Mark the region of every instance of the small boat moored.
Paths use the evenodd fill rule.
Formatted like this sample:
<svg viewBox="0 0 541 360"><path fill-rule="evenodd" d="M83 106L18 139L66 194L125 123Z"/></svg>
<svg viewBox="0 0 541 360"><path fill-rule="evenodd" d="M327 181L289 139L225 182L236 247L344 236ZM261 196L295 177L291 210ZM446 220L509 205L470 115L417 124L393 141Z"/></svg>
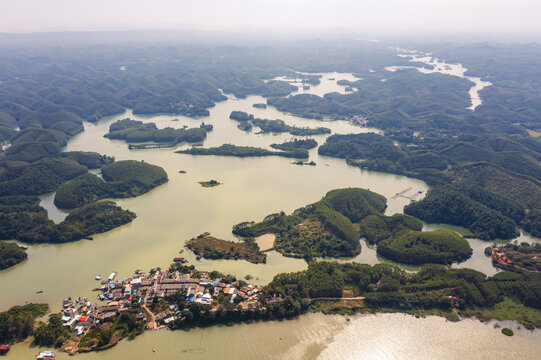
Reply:
<svg viewBox="0 0 541 360"><path fill-rule="evenodd" d="M101 281L101 275L97 275L95 278L95 280L99 281L100 279Z"/></svg>
<svg viewBox="0 0 541 360"><path fill-rule="evenodd" d="M8 353L10 349L10 345L8 344L4 344L0 345L0 355L4 355Z"/></svg>
<svg viewBox="0 0 541 360"><path fill-rule="evenodd" d="M54 360L55 358L55 353L51 351L43 351L37 355L36 360Z"/></svg>

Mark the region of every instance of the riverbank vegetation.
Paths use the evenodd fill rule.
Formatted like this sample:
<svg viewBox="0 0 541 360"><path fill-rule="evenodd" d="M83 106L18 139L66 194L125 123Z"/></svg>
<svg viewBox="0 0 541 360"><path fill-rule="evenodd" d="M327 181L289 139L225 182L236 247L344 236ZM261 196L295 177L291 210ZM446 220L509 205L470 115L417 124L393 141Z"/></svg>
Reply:
<svg viewBox="0 0 541 360"><path fill-rule="evenodd" d="M432 309L436 310L455 311L457 315L478 316L482 320L493 318L505 320L516 320L529 329L541 327L541 303L537 295L541 292L540 274L518 274L512 277L507 277L507 271L488 278L482 273L469 269L451 269L436 265L424 265L418 272L408 273L396 266L385 264L370 265L353 263L340 264L335 262L318 262L309 264L308 269L300 272L277 275L265 289L267 296L278 296L298 301L303 299L332 298L341 299L346 288L354 296L362 296L364 304L363 309L371 311L390 309L397 311L428 310ZM339 307L335 311L345 308Z"/></svg>
<svg viewBox="0 0 541 360"><path fill-rule="evenodd" d="M23 261L27 258L27 253L15 243L8 243L0 241L0 270L2 270L15 265Z"/></svg>
<svg viewBox="0 0 541 360"><path fill-rule="evenodd" d="M15 306L6 311L0 313L0 344L12 344L23 341L34 333L35 322L37 318L46 314L49 308L47 304L35 304L31 303L23 306Z"/></svg>
<svg viewBox="0 0 541 360"><path fill-rule="evenodd" d="M253 238L245 238L240 242L235 242L218 239L208 234L203 234L195 238L190 239L185 245L187 247L197 255L206 259L220 259L243 260L256 264L261 263L266 263L266 255L260 251L259 247Z"/></svg>
<svg viewBox="0 0 541 360"><path fill-rule="evenodd" d="M161 167L143 162L128 160L115 162L101 167L101 173L105 181L93 174L87 173L61 185L56 192L54 202L59 208L66 209L76 208L104 198L123 198L139 196L168 181L167 174Z"/></svg>
<svg viewBox="0 0 541 360"><path fill-rule="evenodd" d="M276 156L280 156L290 158L308 158L309 156L307 150L303 149L298 149L291 151L273 151L261 148L246 146L238 146L230 144L223 144L222 146L209 148L194 147L184 150L179 150L175 153L195 155L216 155L223 156L246 157Z"/></svg>

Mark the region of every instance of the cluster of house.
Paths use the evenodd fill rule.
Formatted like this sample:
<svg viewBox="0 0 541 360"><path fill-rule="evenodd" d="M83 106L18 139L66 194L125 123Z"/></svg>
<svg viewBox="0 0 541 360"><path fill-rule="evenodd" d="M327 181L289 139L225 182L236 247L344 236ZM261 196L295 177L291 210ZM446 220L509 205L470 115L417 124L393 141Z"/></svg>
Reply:
<svg viewBox="0 0 541 360"><path fill-rule="evenodd" d="M132 296L111 301L105 306L99 306L92 304L87 298L83 299L78 298L72 302L71 298L64 299L63 303L62 318L63 325L71 329L74 335L81 336L85 334L91 329L103 322L110 320L116 316L119 311L126 311L135 314L138 320L143 320L146 318L145 314L138 309L132 307Z"/></svg>
<svg viewBox="0 0 541 360"><path fill-rule="evenodd" d="M360 115L356 115L349 118L349 119L352 124L358 126L367 126L367 120L364 116Z"/></svg>
<svg viewBox="0 0 541 360"><path fill-rule="evenodd" d="M208 273L201 273L196 277L192 277L195 273L182 273L178 271L154 271L147 275L143 272L136 270L131 278L115 280L116 272L111 273L108 279L103 281L101 287L93 289L100 292L97 296L100 301L107 301L106 305L100 306L93 304L87 299L76 299L66 298L63 303L62 318L64 326L68 327L78 336L82 336L92 328L105 321L110 320L120 312L127 311L136 315L138 320L146 320L146 314L140 310L140 306L132 306L134 302L138 302L141 306L156 299L162 299L180 292L185 295L186 302L194 302L211 305L221 292L230 296L230 302L239 302L244 306L257 302L261 286L247 285L239 287L239 282L227 283L219 279L211 279ZM165 324L175 319L180 313L175 305L171 305L168 310L155 316L156 321L164 320ZM97 280L102 278L98 276Z"/></svg>

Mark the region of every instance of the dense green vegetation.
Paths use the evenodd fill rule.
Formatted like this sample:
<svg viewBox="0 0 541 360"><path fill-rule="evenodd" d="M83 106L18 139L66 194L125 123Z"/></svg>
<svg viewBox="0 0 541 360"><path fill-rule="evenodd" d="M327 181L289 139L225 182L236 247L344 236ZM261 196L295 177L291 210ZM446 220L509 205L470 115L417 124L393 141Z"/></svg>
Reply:
<svg viewBox="0 0 541 360"><path fill-rule="evenodd" d="M354 188L331 190L318 202L296 210L293 214L287 215L283 212L269 215L260 223L246 222L235 225L232 232L238 236L252 237L271 232L277 236L274 248L286 256L303 257L309 260L316 256L331 257L339 257L354 256L360 252L360 237L364 236L369 243L378 244L377 253L392 260L409 264L440 263L450 263L454 261L463 261L471 256L472 250L467 241L453 232L446 230L422 232L422 222L410 216L402 214L390 216L383 215L386 205L386 199L382 196L364 189Z"/></svg>
<svg viewBox="0 0 541 360"><path fill-rule="evenodd" d="M306 149L308 150L314 148L318 146L318 143L313 139L298 139L296 138L291 141L287 141L283 143L279 144L272 144L269 146L275 149L286 151L293 151L299 149Z"/></svg>
<svg viewBox="0 0 541 360"><path fill-rule="evenodd" d="M95 201L106 198L122 198L139 196L164 183L168 180L166 172L160 167L146 163L130 160L116 162L102 166L102 176L107 181L104 181L97 176L89 173L80 176L60 186L56 192L54 202L57 207L67 209L76 208Z"/></svg>
<svg viewBox="0 0 541 360"><path fill-rule="evenodd" d="M255 126L259 128L262 133L280 133L287 132L295 136L306 136L322 134L330 134L330 129L324 127L312 128L306 128L308 127L301 128L287 125L283 120L271 120L255 118L252 114L247 114L246 112L238 111L233 111L230 115L230 119L232 119L240 122L239 129L246 131L251 131L252 127Z"/></svg>
<svg viewBox="0 0 541 360"><path fill-rule="evenodd" d="M401 150L395 146L393 142L390 138L374 133L363 133L359 134L339 135L333 135L327 138L326 142L318 148L318 153L322 155L331 156L340 158L363 159L376 159L380 158L386 160L394 162L402 158L403 154Z"/></svg>
<svg viewBox="0 0 541 360"><path fill-rule="evenodd" d="M175 153L195 155L215 155L224 156L247 157L274 156L280 156L290 158L308 158L308 152L304 149L297 149L293 151L272 151L261 148L246 146L238 146L230 144L223 144L222 146L209 148L193 147L189 149L176 151Z"/></svg>
<svg viewBox="0 0 541 360"><path fill-rule="evenodd" d="M47 213L39 204L39 198L23 198L24 201L10 205L1 205L0 209L6 212L0 212L0 239L15 239L29 243L60 243L79 240L100 233L105 232L132 221L135 217L135 213L119 208L115 203L106 201L89 204L70 213L62 223L56 224L47 218Z"/></svg>
<svg viewBox="0 0 541 360"><path fill-rule="evenodd" d="M424 232L407 230L402 231L390 238L383 240L378 243L377 250L378 254L385 257L398 262L410 264L439 263L450 263L455 261L459 262L465 260L471 256L472 250L467 240L466 240L452 231L443 230L429 231Z"/></svg>
<svg viewBox="0 0 541 360"><path fill-rule="evenodd" d="M19 263L25 260L27 256L26 252L22 249L15 243L8 243L0 241L0 270L10 267Z"/></svg>
<svg viewBox="0 0 541 360"><path fill-rule="evenodd" d="M19 132L9 140L12 145L6 152L6 156L10 158L10 160L17 161L33 162L42 158L59 153L62 147L66 145L68 136L64 133L60 131L50 129L28 128Z"/></svg>
<svg viewBox="0 0 541 360"><path fill-rule="evenodd" d="M405 137L405 132L389 132L390 137L371 133L366 134L332 135L318 150L320 154L347 159L349 164L372 170L383 171L417 177L437 186L431 190L425 199L407 207L405 212L429 222L443 222L466 227L476 236L488 240L496 238L510 239L518 235L517 224L536 231L530 224L535 224L541 199L541 167L537 161L541 156L536 140L522 141L506 139L500 136L469 136L468 143L466 134L457 140L436 142L428 133L422 141L419 135L415 136ZM525 218L525 213L532 214Z"/></svg>
<svg viewBox="0 0 541 360"><path fill-rule="evenodd" d="M185 246L186 246L197 255L207 259L222 259L245 260L252 263L266 263L266 254L262 253L253 238L244 238L242 242L235 242L218 239L209 235L203 234L186 242Z"/></svg>
<svg viewBox="0 0 541 360"><path fill-rule="evenodd" d="M456 307L459 314L471 315L477 309L488 309L513 300L530 311L507 313L506 319L517 320L527 327L532 328L541 326L541 304L539 296L541 292L540 274L515 274L510 278L507 272L499 273L493 277L488 278L482 273L469 269L454 269L436 265L425 265L417 272L409 273L396 266L385 264L370 265L353 263L340 264L333 262L312 262L306 271L277 275L265 289L269 297L278 295L297 301L310 298L327 297L341 298L344 289L352 290L354 296L365 296L364 305L372 310L391 309L406 311L429 309L439 309L454 314L450 311ZM535 314L536 320L532 320L531 313Z"/></svg>
<svg viewBox="0 0 541 360"><path fill-rule="evenodd" d="M64 182L87 172L87 168L69 159L48 158L43 159L31 164L20 162L8 161L0 162L0 196L25 195L36 195L43 194L54 191Z"/></svg>
<svg viewBox="0 0 541 360"><path fill-rule="evenodd" d="M377 244L382 240L389 238L394 235L399 231L409 229L416 231L421 231L423 226L419 220L410 216L402 214L396 214L392 216L386 216L379 214L374 214L367 216L360 221L360 225L361 235L365 237L368 242L372 244Z"/></svg>
<svg viewBox="0 0 541 360"><path fill-rule="evenodd" d="M476 237L487 240L498 238L505 239L513 238L519 235L515 221L499 212L488 207L480 202L473 200L460 190L445 186L441 186L430 189L424 199L412 203L406 206L404 210L407 214L417 217L428 222L442 222L465 227L469 229Z"/></svg>
<svg viewBox="0 0 541 360"><path fill-rule="evenodd" d="M146 123L127 118L118 121L110 125L109 133L103 136L112 139L124 140L129 143L149 142L175 144L186 142L194 143L203 141L206 137L207 127L201 127L186 129L183 128L179 129L170 128L158 129L155 123Z"/></svg>
<svg viewBox="0 0 541 360"><path fill-rule="evenodd" d="M23 306L15 306L6 311L0 313L0 344L13 343L23 340L34 333L34 325L36 318L44 315L48 310L48 304L34 304L30 303Z"/></svg>
<svg viewBox="0 0 541 360"><path fill-rule="evenodd" d="M541 209L535 209L528 212L524 218L522 222L523 228L532 235L541 238Z"/></svg>
<svg viewBox="0 0 541 360"><path fill-rule="evenodd" d="M114 158L94 152L72 151L68 152L63 152L57 155L57 157L62 158L67 158L73 160L81 165L85 166L89 169L95 169L99 168L104 165L114 162Z"/></svg>

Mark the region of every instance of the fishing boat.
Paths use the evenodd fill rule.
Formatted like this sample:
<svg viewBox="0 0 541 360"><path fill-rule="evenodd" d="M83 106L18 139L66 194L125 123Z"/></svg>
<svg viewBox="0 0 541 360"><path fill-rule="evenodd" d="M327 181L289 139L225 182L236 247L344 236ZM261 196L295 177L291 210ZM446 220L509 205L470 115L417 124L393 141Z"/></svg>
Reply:
<svg viewBox="0 0 541 360"><path fill-rule="evenodd" d="M97 281L101 280L101 275L97 275L95 278L96 282Z"/></svg>
<svg viewBox="0 0 541 360"><path fill-rule="evenodd" d="M46 351L39 353L36 358L36 360L54 360L55 358L55 353L51 351Z"/></svg>

